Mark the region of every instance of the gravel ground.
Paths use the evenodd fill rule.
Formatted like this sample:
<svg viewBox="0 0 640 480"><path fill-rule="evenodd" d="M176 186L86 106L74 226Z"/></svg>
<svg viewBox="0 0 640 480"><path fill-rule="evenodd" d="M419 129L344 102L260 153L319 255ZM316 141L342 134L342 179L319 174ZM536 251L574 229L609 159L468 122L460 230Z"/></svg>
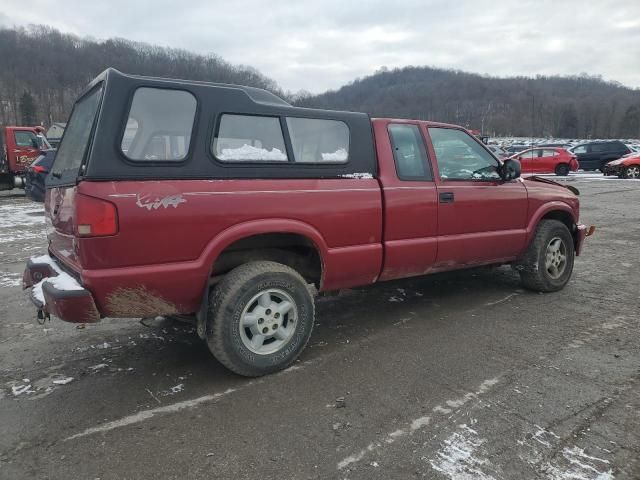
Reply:
<svg viewBox="0 0 640 480"><path fill-rule="evenodd" d="M542 295L521 290L517 275L507 267L442 274L345 291L338 296L319 298L315 333L298 364L284 372L253 381L233 375L216 362L190 326L168 320L138 321L111 319L83 328L54 319L39 326L34 309L19 288L21 274L27 257L45 252L42 209L16 192L0 193L0 479L136 479L140 478L335 479L640 479L640 310L639 294L640 182L604 179L598 175L573 175L566 180L582 191L582 221L599 227L576 262L573 280L562 292Z"/></svg>

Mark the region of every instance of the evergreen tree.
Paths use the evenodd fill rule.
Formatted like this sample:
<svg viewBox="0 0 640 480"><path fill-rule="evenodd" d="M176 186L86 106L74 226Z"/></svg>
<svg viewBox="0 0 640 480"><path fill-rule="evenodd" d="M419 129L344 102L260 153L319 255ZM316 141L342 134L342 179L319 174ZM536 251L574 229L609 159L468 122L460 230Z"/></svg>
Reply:
<svg viewBox="0 0 640 480"><path fill-rule="evenodd" d="M28 126L32 126L36 124L36 104L34 99L32 95L25 90L20 98L19 105L21 115L21 119L22 125Z"/></svg>

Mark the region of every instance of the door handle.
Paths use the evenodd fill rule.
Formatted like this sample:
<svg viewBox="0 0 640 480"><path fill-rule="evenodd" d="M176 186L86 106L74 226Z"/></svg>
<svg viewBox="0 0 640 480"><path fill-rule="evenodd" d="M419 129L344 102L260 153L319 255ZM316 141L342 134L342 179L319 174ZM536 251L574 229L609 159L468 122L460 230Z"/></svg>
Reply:
<svg viewBox="0 0 640 480"><path fill-rule="evenodd" d="M441 192L443 193L439 193L439 202L442 203L453 203L454 201L454 193L452 192Z"/></svg>

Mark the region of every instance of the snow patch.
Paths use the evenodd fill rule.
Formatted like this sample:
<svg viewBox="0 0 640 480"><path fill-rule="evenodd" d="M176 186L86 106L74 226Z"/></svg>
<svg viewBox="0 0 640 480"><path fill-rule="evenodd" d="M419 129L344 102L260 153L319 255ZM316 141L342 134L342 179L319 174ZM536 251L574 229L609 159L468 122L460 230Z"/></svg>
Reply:
<svg viewBox="0 0 640 480"><path fill-rule="evenodd" d="M30 383L29 383L25 385L14 385L10 388L12 388L12 393L14 396L18 396L24 393L28 393L27 394L36 392L34 391L36 390L32 390L32 387Z"/></svg>
<svg viewBox="0 0 640 480"><path fill-rule="evenodd" d="M231 388L219 393L206 395L192 400L188 400L181 402L148 410L144 410L120 419L102 424L98 426L90 428L66 438L64 441L80 438L97 433L109 431L118 428L133 424L138 423L151 418L159 414L172 413L187 409L193 408L201 404L213 401L217 401L223 397L236 391L237 390Z"/></svg>
<svg viewBox="0 0 640 480"><path fill-rule="evenodd" d="M341 470L350 465L359 462L369 453L382 448L386 445L393 443L399 438L412 435L417 431L430 424L431 417L427 416L423 416L412 420L407 428L395 430L377 441L370 443L368 446L357 453L345 458L337 464L337 469ZM447 401L446 404L453 403L460 406L472 399L486 392L492 387L498 383L498 378L494 378L483 381L476 392L470 392L460 399ZM450 413L452 410L439 405L433 408L433 411L439 413ZM459 476L461 477L451 477L457 479L459 478L464 480L478 478L482 480L490 479L494 477ZM459 425L468 434L476 434L475 430L470 428L466 425Z"/></svg>
<svg viewBox="0 0 640 480"><path fill-rule="evenodd" d="M63 377L65 378L56 379L52 381L53 384L58 385L65 385L69 383L75 379L72 377Z"/></svg>
<svg viewBox="0 0 640 480"><path fill-rule="evenodd" d="M33 208L33 204L22 205L14 204L12 205L0 205L0 228L10 228L27 226L40 225L44 226L45 222L44 217L44 208Z"/></svg>
<svg viewBox="0 0 640 480"><path fill-rule="evenodd" d="M444 441L441 448L436 454L436 458L428 460L433 469L454 480L491 480L495 478L492 475L485 473L486 468L491 466L489 460L481 457L478 453L479 448L487 441L485 439L481 439L473 429L469 428L466 424L458 425L458 431L456 431Z"/></svg>
<svg viewBox="0 0 640 480"><path fill-rule="evenodd" d="M565 447L562 453L564 460L569 463L565 467L548 463L544 466L544 470L549 476L550 480L586 479L584 480L613 480L614 478L611 468L607 468L610 462L606 460L586 454L583 449L574 446L571 448Z"/></svg>
<svg viewBox="0 0 640 480"><path fill-rule="evenodd" d="M222 149L222 153L217 156L221 160L243 160L266 161L286 161L287 159L286 153L284 153L280 150L276 148L270 150L256 147L245 144L241 147L235 148L226 148Z"/></svg>
<svg viewBox="0 0 640 480"><path fill-rule="evenodd" d="M345 174L341 175L342 178L359 179L373 179L373 175L370 173L353 173L349 174Z"/></svg>
<svg viewBox="0 0 640 480"><path fill-rule="evenodd" d="M96 371L107 367L108 365L105 363L102 363L92 366L87 367L91 370Z"/></svg>
<svg viewBox="0 0 640 480"><path fill-rule="evenodd" d="M21 276L20 274L5 272L0 272L0 287L13 287L21 285Z"/></svg>
<svg viewBox="0 0 640 480"><path fill-rule="evenodd" d="M45 282L49 283L57 289L66 291L79 290L83 290L83 288L75 279L65 272L61 272L56 276L46 278L34 285L32 290L32 294L37 300L43 304L45 303L44 294L42 289Z"/></svg>
<svg viewBox="0 0 640 480"><path fill-rule="evenodd" d="M341 148L331 153L321 153L322 160L327 161L346 161L348 157L348 153L345 148Z"/></svg>

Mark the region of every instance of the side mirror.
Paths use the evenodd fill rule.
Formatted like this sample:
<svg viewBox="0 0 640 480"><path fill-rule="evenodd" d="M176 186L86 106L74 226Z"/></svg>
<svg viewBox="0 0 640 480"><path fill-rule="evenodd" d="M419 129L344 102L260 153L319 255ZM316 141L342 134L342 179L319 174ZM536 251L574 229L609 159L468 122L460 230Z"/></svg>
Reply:
<svg viewBox="0 0 640 480"><path fill-rule="evenodd" d="M521 165L519 160L513 159L508 159L503 162L500 172L500 175L503 181L507 181L515 179L521 177Z"/></svg>

